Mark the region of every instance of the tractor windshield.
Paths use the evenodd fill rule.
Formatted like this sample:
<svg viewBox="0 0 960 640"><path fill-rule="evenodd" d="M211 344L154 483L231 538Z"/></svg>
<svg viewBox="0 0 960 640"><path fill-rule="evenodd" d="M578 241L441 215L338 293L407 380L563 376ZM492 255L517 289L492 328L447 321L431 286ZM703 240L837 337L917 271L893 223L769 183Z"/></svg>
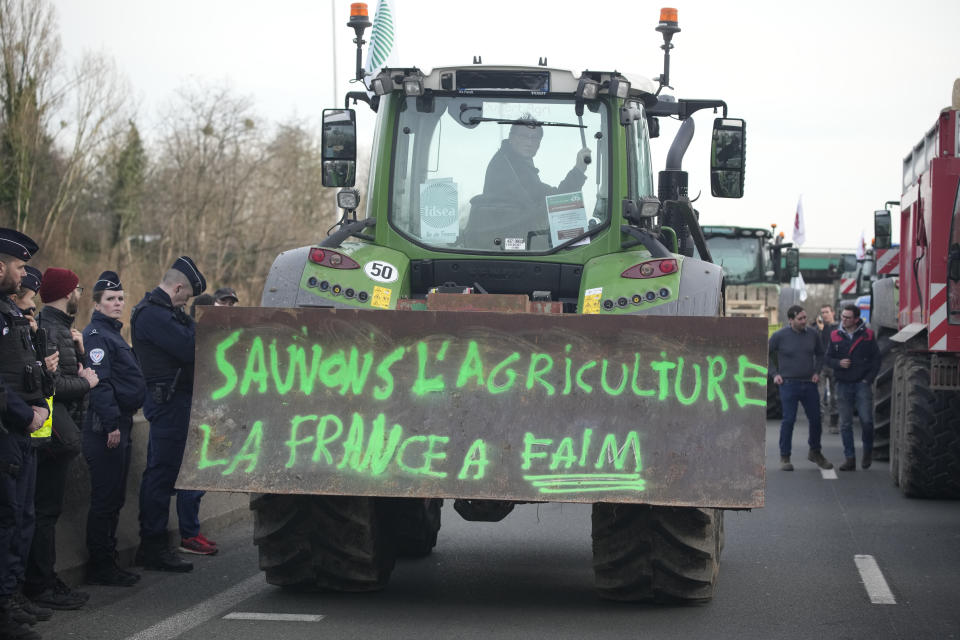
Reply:
<svg viewBox="0 0 960 640"><path fill-rule="evenodd" d="M760 237L748 236L733 237L721 236L708 237L707 241L714 263L722 266L727 285L760 283L771 279L764 274L771 268L763 249L764 239Z"/></svg>
<svg viewBox="0 0 960 640"><path fill-rule="evenodd" d="M566 243L589 243L591 231L609 222L608 113L602 102L586 102L582 117L577 115L574 101L531 97L438 96L431 99L409 97L401 107L397 123L391 205L391 225L415 242L442 250L505 252L548 252Z"/></svg>

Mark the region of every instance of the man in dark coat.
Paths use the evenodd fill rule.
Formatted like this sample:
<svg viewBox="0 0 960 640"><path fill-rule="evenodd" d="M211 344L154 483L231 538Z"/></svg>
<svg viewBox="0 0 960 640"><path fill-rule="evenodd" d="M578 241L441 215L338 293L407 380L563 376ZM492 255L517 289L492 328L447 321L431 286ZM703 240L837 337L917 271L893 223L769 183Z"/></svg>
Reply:
<svg viewBox="0 0 960 640"><path fill-rule="evenodd" d="M530 124L513 124L507 138L491 159L486 170L483 193L471 199L471 214L465 233L469 244L476 247L494 249L494 238L515 237L526 239L528 232L549 229L545 196L579 191L585 183L589 149L583 148L577 153L574 166L556 188L542 182L533 160L539 149L544 131L531 117Z"/></svg>
<svg viewBox="0 0 960 640"><path fill-rule="evenodd" d="M54 609L68 610L80 608L87 601L87 594L70 589L56 574L56 524L61 513L66 489L67 474L71 461L80 453L80 436L79 425L82 420L88 392L98 384L97 373L82 366L82 359L84 354L82 336L73 326L82 290L78 276L69 269L50 267L44 272L38 293L44 305L38 317L40 327L46 331L48 345L59 352L59 372L55 385L52 432L50 439L39 447L35 501L36 525L26 569L24 594L36 603Z"/></svg>
<svg viewBox="0 0 960 640"><path fill-rule="evenodd" d="M848 304L843 307L841 313L841 326L833 331L827 355L828 363L834 370L837 381L837 394L840 419L840 432L844 450L845 462L838 467L842 472L856 470L856 457L852 427L854 407L861 423L863 455L861 465L864 470L872 466L872 454L874 430L872 386L881 366L879 348L873 331L869 329L860 317L860 310L856 305Z"/></svg>

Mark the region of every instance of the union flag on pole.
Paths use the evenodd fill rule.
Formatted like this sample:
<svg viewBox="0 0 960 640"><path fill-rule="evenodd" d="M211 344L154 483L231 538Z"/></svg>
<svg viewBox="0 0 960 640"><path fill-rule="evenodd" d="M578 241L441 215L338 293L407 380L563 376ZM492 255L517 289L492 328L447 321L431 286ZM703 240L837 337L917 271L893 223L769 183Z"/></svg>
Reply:
<svg viewBox="0 0 960 640"><path fill-rule="evenodd" d="M867 245L866 244L864 231L861 229L859 240L856 249L856 258L859 260L865 258Z"/></svg>
<svg viewBox="0 0 960 640"><path fill-rule="evenodd" d="M801 195L798 200L793 227L792 240L795 246L799 247L805 242L805 226Z"/></svg>

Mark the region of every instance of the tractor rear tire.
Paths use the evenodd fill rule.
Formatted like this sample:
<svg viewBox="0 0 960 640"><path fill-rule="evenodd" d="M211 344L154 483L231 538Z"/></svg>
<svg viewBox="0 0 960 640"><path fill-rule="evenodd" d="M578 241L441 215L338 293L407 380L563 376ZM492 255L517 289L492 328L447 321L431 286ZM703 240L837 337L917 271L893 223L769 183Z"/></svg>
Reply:
<svg viewBox="0 0 960 640"><path fill-rule="evenodd" d="M719 568L719 561L724 542L722 510L628 504L594 503L592 517L593 559L596 587L601 597L616 601L701 602L711 599Z"/></svg>
<svg viewBox="0 0 960 640"><path fill-rule="evenodd" d="M267 582L281 587L304 590L327 590L353 592L376 591L386 586L395 562L394 546L386 534L384 505L377 499L368 497L253 494L249 507L255 512L254 543L258 546L260 568L265 572Z"/></svg>
<svg viewBox="0 0 960 640"><path fill-rule="evenodd" d="M441 522L442 499L430 498L383 498L389 531L395 545L397 556L404 557L424 557L430 554L436 545Z"/></svg>
<svg viewBox="0 0 960 640"><path fill-rule="evenodd" d="M909 356L906 352L895 355L894 364L891 385L892 383L890 410L889 466L890 475L894 486L900 487L900 456L902 427L898 426L905 423L903 374L904 364Z"/></svg>
<svg viewBox="0 0 960 640"><path fill-rule="evenodd" d="M897 361L902 370L900 378L902 399L901 409L904 418L899 424L897 460L899 486L906 496L921 498L960 498L960 392L930 389L930 356L921 354L909 354Z"/></svg>
<svg viewBox="0 0 960 640"><path fill-rule="evenodd" d="M766 416L766 420L778 420L782 419L782 405L779 390L780 387L774 383L772 378L768 376L767 385L767 393Z"/></svg>
<svg viewBox="0 0 960 640"><path fill-rule="evenodd" d="M874 436L873 459L879 461L885 461L890 459L890 433L891 407L893 388L893 372L896 355L895 345L890 338L893 331L882 329L878 334L877 341L881 359L881 365L872 387L874 406L873 416L874 426Z"/></svg>

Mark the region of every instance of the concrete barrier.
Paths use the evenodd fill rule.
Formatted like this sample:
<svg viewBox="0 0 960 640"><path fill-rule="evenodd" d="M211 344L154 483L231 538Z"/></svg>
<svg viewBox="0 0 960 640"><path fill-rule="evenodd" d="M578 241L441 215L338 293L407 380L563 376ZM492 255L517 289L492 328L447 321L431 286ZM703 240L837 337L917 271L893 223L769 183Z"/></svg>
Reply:
<svg viewBox="0 0 960 640"><path fill-rule="evenodd" d="M88 558L85 542L86 522L89 505L90 485L89 473L85 459L80 454L70 464L63 510L57 526L57 572L68 584L79 584L83 579L83 571ZM125 503L121 512L117 535L121 565L129 566L139 542L139 488L146 461L148 423L139 413L135 418L132 433L132 459L127 486ZM208 492L202 500L200 508L201 527L206 535L251 516L248 495L244 493ZM178 542L178 521L174 502L172 498L169 525L171 543Z"/></svg>

